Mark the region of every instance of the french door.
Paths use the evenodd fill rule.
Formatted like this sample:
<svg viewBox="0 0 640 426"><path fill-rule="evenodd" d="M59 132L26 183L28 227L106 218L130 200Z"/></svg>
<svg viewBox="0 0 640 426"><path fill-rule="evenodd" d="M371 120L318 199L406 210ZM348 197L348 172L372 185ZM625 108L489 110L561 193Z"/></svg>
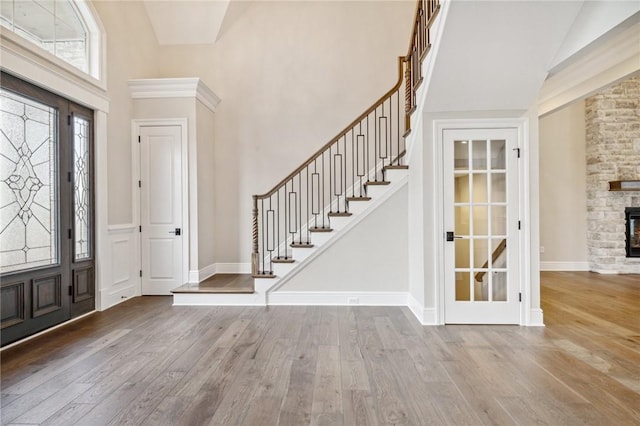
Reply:
<svg viewBox="0 0 640 426"><path fill-rule="evenodd" d="M95 308L94 259L93 142L93 111L2 72L0 94L0 200L0 268L2 308L0 322L2 346L9 343L90 311Z"/></svg>
<svg viewBox="0 0 640 426"><path fill-rule="evenodd" d="M445 323L490 324L518 324L520 311L519 257L518 166L518 134L516 129L453 129L443 131L444 174L445 276Z"/></svg>

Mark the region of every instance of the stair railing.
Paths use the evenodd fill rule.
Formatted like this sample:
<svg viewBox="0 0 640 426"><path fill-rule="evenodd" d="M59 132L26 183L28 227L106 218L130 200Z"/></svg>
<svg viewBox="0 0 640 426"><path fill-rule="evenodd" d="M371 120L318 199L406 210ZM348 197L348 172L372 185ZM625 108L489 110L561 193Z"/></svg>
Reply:
<svg viewBox="0 0 640 426"><path fill-rule="evenodd" d="M406 137L411 129L410 117L417 107L416 91L422 82L422 64L429 51L431 46L430 35L430 29L439 10L440 6L440 0L418 0L417 2L413 28L409 50L406 56L407 65L405 68L405 96L406 120L405 127L407 130Z"/></svg>
<svg viewBox="0 0 640 426"><path fill-rule="evenodd" d="M348 210L349 203L368 200L366 189L369 185L384 184L384 170L402 167L406 148L404 137L410 132L410 115L415 108L415 91L419 83L421 61L429 50L429 29L439 8L439 0L419 0L417 4L416 17L408 56L398 58L398 82L376 102L301 165L265 194L253 196L252 227L252 274L256 277L273 277L273 263L291 261L292 248L312 246L312 233L331 231L331 217L351 215ZM405 95L403 108L401 99L403 91Z"/></svg>

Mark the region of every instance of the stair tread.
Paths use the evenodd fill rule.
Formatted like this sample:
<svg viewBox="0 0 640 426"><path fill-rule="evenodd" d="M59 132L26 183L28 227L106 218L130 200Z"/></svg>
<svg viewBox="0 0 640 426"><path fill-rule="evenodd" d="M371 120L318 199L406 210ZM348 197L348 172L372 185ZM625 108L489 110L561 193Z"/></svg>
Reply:
<svg viewBox="0 0 640 426"><path fill-rule="evenodd" d="M384 170L405 170L409 169L409 166L407 165L389 165L384 167Z"/></svg>
<svg viewBox="0 0 640 426"><path fill-rule="evenodd" d="M347 197L347 199L346 199L348 202L353 201L367 201L371 200L371 197Z"/></svg>
<svg viewBox="0 0 640 426"><path fill-rule="evenodd" d="M365 186L370 186L385 185L389 185L390 183L390 181L367 181L365 184Z"/></svg>
<svg viewBox="0 0 640 426"><path fill-rule="evenodd" d="M332 212L328 213L329 218L330 217L347 217L352 216L352 213L346 212Z"/></svg>
<svg viewBox="0 0 640 426"><path fill-rule="evenodd" d="M295 243L295 242L290 244L290 247L297 248L311 248L315 246L313 244L309 242L305 243Z"/></svg>
<svg viewBox="0 0 640 426"><path fill-rule="evenodd" d="M256 278L276 278L276 276L275 274L267 273L258 273L251 276L255 279Z"/></svg>
<svg viewBox="0 0 640 426"><path fill-rule="evenodd" d="M313 227L309 228L310 233L311 232L331 232L334 230L331 228L327 227L321 228L323 227Z"/></svg>
<svg viewBox="0 0 640 426"><path fill-rule="evenodd" d="M275 257L271 259L273 263L293 263L296 261L291 257Z"/></svg>
<svg viewBox="0 0 640 426"><path fill-rule="evenodd" d="M252 276L248 274L216 274L197 284L188 283L170 291L175 294L187 294L210 293L224 293L249 294L254 293L254 285Z"/></svg>

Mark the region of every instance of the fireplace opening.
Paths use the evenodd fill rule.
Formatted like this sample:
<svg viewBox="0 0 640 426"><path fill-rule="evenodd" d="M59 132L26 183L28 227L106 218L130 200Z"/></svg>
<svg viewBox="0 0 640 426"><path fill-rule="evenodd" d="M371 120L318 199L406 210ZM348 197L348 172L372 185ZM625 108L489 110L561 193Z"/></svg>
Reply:
<svg viewBox="0 0 640 426"><path fill-rule="evenodd" d="M626 225L626 257L640 257L640 207L629 207L625 209Z"/></svg>

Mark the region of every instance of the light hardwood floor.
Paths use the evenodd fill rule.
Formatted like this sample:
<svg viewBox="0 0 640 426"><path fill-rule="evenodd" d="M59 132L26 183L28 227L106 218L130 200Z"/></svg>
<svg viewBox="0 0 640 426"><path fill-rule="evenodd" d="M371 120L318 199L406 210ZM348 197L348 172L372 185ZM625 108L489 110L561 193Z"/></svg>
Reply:
<svg viewBox="0 0 640 426"><path fill-rule="evenodd" d="M111 424L258 425L370 425L395 424L428 425L496 424L605 425L640 424L640 276L604 276L586 273L543 273L542 302L547 328L533 328L510 326L421 327L405 307L172 307L170 297L140 297L2 352L2 424L93 425Z"/></svg>

